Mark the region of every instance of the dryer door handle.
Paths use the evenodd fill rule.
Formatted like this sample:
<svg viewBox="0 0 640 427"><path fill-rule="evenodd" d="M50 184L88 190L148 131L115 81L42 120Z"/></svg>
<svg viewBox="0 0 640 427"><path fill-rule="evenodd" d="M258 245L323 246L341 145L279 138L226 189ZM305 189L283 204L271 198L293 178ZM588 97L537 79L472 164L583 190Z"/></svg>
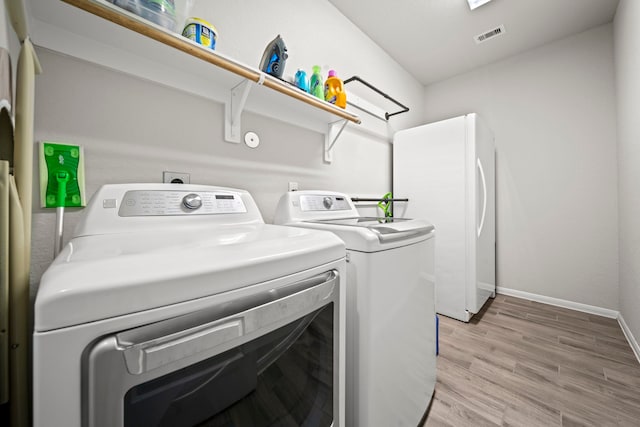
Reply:
<svg viewBox="0 0 640 427"><path fill-rule="evenodd" d="M219 354L287 324L294 320L312 312L334 300L338 291L336 287L338 280L337 272L321 275L321 283L279 299L257 306L221 319L144 342L133 343L122 349L128 370L131 374L138 375L193 356L200 360Z"/></svg>
<svg viewBox="0 0 640 427"><path fill-rule="evenodd" d="M205 350L214 348L220 345L237 338L243 336L243 325L241 319L236 319L231 321L215 325L208 328L191 334L187 336L158 345L140 349L138 353L141 358L142 363L138 365L142 370L138 369L139 373L145 372L198 353Z"/></svg>

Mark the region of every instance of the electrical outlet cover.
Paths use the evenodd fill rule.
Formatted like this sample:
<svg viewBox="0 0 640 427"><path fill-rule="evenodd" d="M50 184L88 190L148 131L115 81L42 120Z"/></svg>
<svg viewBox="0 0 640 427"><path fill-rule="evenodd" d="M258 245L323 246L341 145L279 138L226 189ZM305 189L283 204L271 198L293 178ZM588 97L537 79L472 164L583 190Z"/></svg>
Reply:
<svg viewBox="0 0 640 427"><path fill-rule="evenodd" d="M83 147L45 141L40 144L39 151L41 208L70 207L81 207L86 206L85 192L84 159ZM63 185L60 180L59 176L67 177Z"/></svg>
<svg viewBox="0 0 640 427"><path fill-rule="evenodd" d="M168 183L189 184L190 182L190 174L188 173L179 172L163 171L163 183Z"/></svg>

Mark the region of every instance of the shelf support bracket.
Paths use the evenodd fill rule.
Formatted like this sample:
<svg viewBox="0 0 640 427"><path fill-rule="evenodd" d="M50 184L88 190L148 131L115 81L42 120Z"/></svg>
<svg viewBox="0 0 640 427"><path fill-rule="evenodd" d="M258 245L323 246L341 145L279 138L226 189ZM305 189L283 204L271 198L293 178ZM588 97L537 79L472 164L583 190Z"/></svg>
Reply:
<svg viewBox="0 0 640 427"><path fill-rule="evenodd" d="M328 124L328 130L325 136L324 157L324 161L331 164L333 157L333 149L338 139L345 128L349 120L345 120L333 122Z"/></svg>
<svg viewBox="0 0 640 427"><path fill-rule="evenodd" d="M230 97L227 103L225 103L225 141L233 143L241 143L241 116L243 111L253 82L247 79L230 89Z"/></svg>

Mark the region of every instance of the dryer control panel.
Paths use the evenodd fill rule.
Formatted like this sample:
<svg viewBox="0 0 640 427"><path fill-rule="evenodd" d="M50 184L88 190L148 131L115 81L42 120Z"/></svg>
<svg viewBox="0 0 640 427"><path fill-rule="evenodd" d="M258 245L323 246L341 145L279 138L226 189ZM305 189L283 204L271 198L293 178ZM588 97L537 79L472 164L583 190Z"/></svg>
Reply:
<svg viewBox="0 0 640 427"><path fill-rule="evenodd" d="M110 234L145 231L166 230L175 230L182 227L195 227L228 225L265 224L261 214L251 195L245 190L207 185L185 184L134 183L130 184L111 184L102 186L91 198L75 231L73 237L102 234Z"/></svg>
<svg viewBox="0 0 640 427"><path fill-rule="evenodd" d="M126 192L120 204L118 215L122 217L134 216L179 215L214 214L222 214L245 213L247 210L239 194L228 192L198 191L200 192L182 191L148 190L134 190Z"/></svg>

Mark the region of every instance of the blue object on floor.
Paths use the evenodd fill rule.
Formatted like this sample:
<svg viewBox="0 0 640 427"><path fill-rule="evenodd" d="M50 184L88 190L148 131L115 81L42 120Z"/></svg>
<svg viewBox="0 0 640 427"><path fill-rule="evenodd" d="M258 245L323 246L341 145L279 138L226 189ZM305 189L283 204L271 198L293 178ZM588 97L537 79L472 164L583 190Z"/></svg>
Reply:
<svg viewBox="0 0 640 427"><path fill-rule="evenodd" d="M436 320L436 356L439 355L439 319L438 315L435 316Z"/></svg>

